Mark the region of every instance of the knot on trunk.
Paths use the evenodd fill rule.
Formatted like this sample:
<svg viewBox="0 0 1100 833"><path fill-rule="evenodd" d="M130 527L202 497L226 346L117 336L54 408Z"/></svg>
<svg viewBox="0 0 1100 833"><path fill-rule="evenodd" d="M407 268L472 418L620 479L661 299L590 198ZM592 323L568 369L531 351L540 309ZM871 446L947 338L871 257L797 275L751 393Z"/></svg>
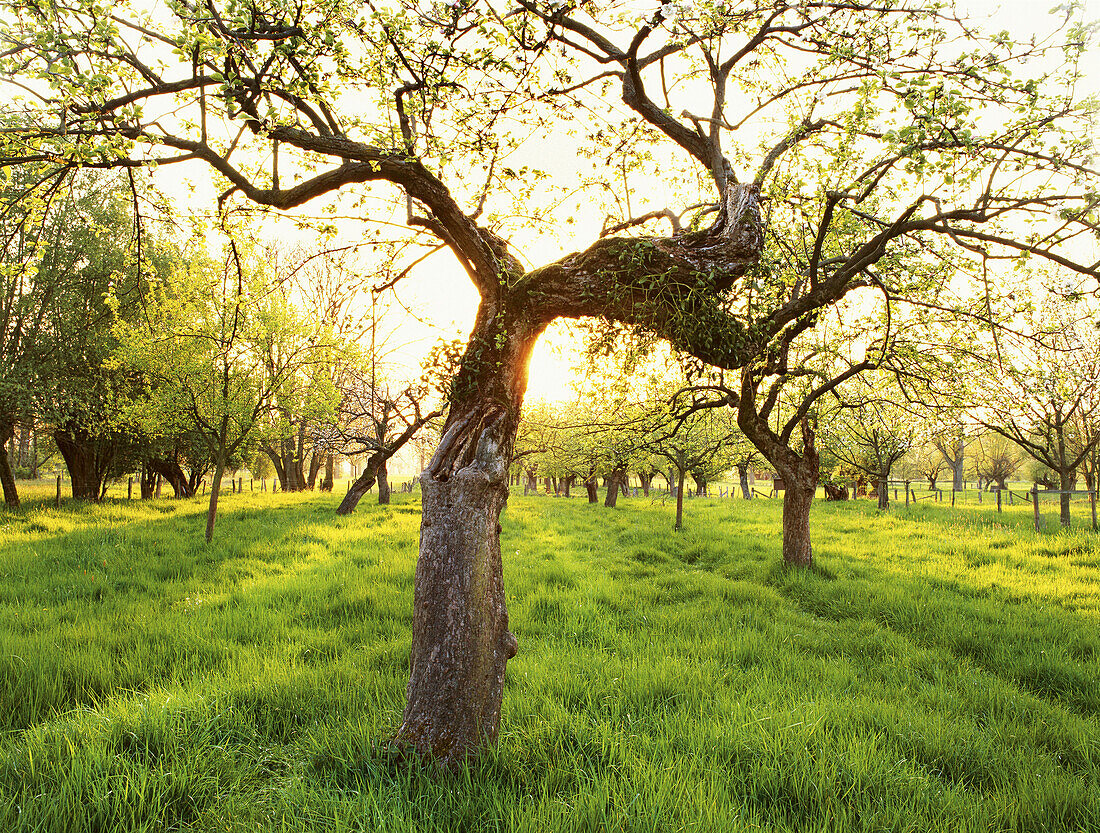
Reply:
<svg viewBox="0 0 1100 833"><path fill-rule="evenodd" d="M705 230L686 233L672 237L669 242L698 270L716 274L718 288L725 288L759 260L763 250L764 238L760 209L759 187L754 184L731 183L727 188L721 200L715 222Z"/></svg>
<svg viewBox="0 0 1100 833"><path fill-rule="evenodd" d="M474 465L491 483L504 484L511 452L511 444L514 440L513 417L509 409L498 403L480 402L463 414L455 410L450 424L445 430L439 446L426 472L433 479L446 481L464 469Z"/></svg>

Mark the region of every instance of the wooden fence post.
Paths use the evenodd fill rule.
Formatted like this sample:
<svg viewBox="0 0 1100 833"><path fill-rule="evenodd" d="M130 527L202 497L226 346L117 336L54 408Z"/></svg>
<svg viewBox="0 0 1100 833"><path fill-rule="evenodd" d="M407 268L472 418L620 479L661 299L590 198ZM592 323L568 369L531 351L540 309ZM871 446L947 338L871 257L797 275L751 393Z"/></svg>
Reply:
<svg viewBox="0 0 1100 833"><path fill-rule="evenodd" d="M61 501L61 475L59 474L56 480L56 490L55 507L60 509Z"/></svg>
<svg viewBox="0 0 1100 833"><path fill-rule="evenodd" d="M906 492L905 504L908 508L910 501L910 481L906 480L905 483L905 494Z"/></svg>
<svg viewBox="0 0 1100 833"><path fill-rule="evenodd" d="M981 488L979 487L977 491L978 505L982 504L982 499L983 493Z"/></svg>
<svg viewBox="0 0 1100 833"><path fill-rule="evenodd" d="M132 500L132 490L133 480L132 476L128 477L127 496L127 500Z"/></svg>
<svg viewBox="0 0 1100 833"><path fill-rule="evenodd" d="M1090 492L1090 496L1092 520L1092 529L1094 532L1098 531L1097 512L1097 488L1094 484L1094 488Z"/></svg>
<svg viewBox="0 0 1100 833"><path fill-rule="evenodd" d="M1034 484L1032 491L1032 498L1034 510L1034 516L1035 528L1038 533L1041 529L1041 524L1038 499L1038 484Z"/></svg>
<svg viewBox="0 0 1100 833"><path fill-rule="evenodd" d="M952 491L951 506L953 507L955 506L956 496L956 491L953 485Z"/></svg>
<svg viewBox="0 0 1100 833"><path fill-rule="evenodd" d="M997 512L1000 513L1002 512L1002 491L999 486L996 490L996 494Z"/></svg>

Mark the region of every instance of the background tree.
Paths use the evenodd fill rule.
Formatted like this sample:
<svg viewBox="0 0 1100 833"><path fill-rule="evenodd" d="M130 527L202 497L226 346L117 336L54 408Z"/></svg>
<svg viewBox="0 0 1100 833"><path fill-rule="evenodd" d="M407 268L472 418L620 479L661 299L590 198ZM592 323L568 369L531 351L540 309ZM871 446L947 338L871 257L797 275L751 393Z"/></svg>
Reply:
<svg viewBox="0 0 1100 833"><path fill-rule="evenodd" d="M839 403L836 415L830 419L827 441L830 449L835 456L851 467L866 474L876 488L879 510L889 506L889 482L895 464L919 445L922 433L919 418L899 400L903 401L902 393L890 384L892 380L885 372L874 375L866 374L854 380L837 392Z"/></svg>
<svg viewBox="0 0 1100 833"><path fill-rule="evenodd" d="M185 415L207 447L214 465L206 523L206 541L212 540L222 479L232 459L247 450L246 445L270 410L275 399L296 375L325 360L329 347L317 336L303 336L310 330L281 292L274 291L271 277L260 258L229 239L221 265L197 255L147 293L142 304L143 316L137 321L117 320L114 328L119 340L116 363L156 381L145 401L136 405L133 412L142 414L148 431L154 434L167 416Z"/></svg>
<svg viewBox="0 0 1100 833"><path fill-rule="evenodd" d="M1063 526L1070 525L1070 492L1074 489L1078 467L1087 459L1100 438L1087 430L1100 412L1100 333L1095 325L1096 317L1092 310L1044 293L1038 299L1038 310L1027 317L1026 337L1007 338L987 355L980 381L984 413L979 419L984 426L1018 445L1023 451L1058 474L1060 492L1060 519Z"/></svg>
<svg viewBox="0 0 1100 833"><path fill-rule="evenodd" d="M987 432L976 437L972 444L973 470L980 483L984 483L986 490L992 490L995 485L998 490L1008 490L1007 480L1020 468L1024 456L1017 444L997 433Z"/></svg>
<svg viewBox="0 0 1100 833"><path fill-rule="evenodd" d="M698 472L703 482L730 469L730 448L739 434L732 414L727 409L698 412L681 421L672 419L670 414L666 426L657 429L659 436L654 443L653 448L673 465L677 474L675 530L683 529L683 504L685 474Z"/></svg>

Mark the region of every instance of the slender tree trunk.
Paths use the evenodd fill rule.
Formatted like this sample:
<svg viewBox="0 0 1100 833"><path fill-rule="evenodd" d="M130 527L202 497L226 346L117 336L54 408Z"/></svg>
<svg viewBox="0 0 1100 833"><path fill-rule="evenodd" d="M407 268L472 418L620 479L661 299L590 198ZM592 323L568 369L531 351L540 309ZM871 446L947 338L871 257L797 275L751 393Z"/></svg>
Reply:
<svg viewBox="0 0 1100 833"><path fill-rule="evenodd" d="M26 424L20 427L19 433L18 452L18 466L21 468L26 468L29 461L31 432L30 426Z"/></svg>
<svg viewBox="0 0 1100 833"><path fill-rule="evenodd" d="M31 470L30 474L32 480L39 480L39 458L37 442L37 428L32 428L32 435L31 440L32 444L31 451Z"/></svg>
<svg viewBox="0 0 1100 833"><path fill-rule="evenodd" d="M651 473L646 473L642 474L639 474L639 479L644 497L649 497L650 488L653 476Z"/></svg>
<svg viewBox="0 0 1100 833"><path fill-rule="evenodd" d="M306 426L303 420L298 427L296 444L294 450L295 491L304 491L307 487L305 453L305 438Z"/></svg>
<svg viewBox="0 0 1100 833"><path fill-rule="evenodd" d="M748 470L746 466L740 465L736 467L738 472L740 485L744 499L748 500L752 500L752 494L748 478Z"/></svg>
<svg viewBox="0 0 1100 833"><path fill-rule="evenodd" d="M217 513L218 501L222 479L225 469L225 461L223 455L219 455L211 485L205 534L205 539L209 544L212 540Z"/></svg>
<svg viewBox="0 0 1100 833"><path fill-rule="evenodd" d="M334 487L334 475L335 467L334 454L330 452L325 456L325 473L321 483L321 490L325 492L332 492Z"/></svg>
<svg viewBox="0 0 1100 833"><path fill-rule="evenodd" d="M682 529L683 505L683 499L685 475L684 471L680 469L678 479L676 510L676 516L674 529L678 531Z"/></svg>
<svg viewBox="0 0 1100 833"><path fill-rule="evenodd" d="M378 501L379 505L389 505L391 501L391 497L386 460L384 458L379 465L376 474L378 486Z"/></svg>
<svg viewBox="0 0 1100 833"><path fill-rule="evenodd" d="M1059 471L1060 491L1060 521L1062 526L1068 528L1071 523L1071 512L1070 508L1071 496L1071 492L1076 484L1076 473L1074 469L1064 469Z"/></svg>

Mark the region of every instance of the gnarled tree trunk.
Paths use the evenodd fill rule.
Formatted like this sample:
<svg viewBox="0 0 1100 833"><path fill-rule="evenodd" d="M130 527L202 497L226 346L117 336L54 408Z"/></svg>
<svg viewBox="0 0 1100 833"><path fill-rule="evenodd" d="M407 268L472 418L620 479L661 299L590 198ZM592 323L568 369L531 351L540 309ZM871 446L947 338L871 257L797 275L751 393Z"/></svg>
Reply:
<svg viewBox="0 0 1100 833"><path fill-rule="evenodd" d="M532 348L545 323L517 321L511 331L500 332L495 306L482 302L471 343L456 380L448 417L437 452L421 477L422 511L420 550L416 571L411 666L404 719L394 741L451 767L483 747L495 745L498 734L506 662L516 653L518 641L508 629L501 558L499 517L508 496L507 476L527 380L527 368Z"/></svg>
<svg viewBox="0 0 1100 833"><path fill-rule="evenodd" d="M618 497L622 487L625 476L625 472L620 469L615 469L606 477L606 492L604 504L605 508L612 508L616 507Z"/></svg>
<svg viewBox="0 0 1100 833"><path fill-rule="evenodd" d="M738 418L739 425L746 436L772 465L785 484L783 511L783 560L785 565L807 567L812 565L813 556L809 525L809 513L816 490L819 471L819 456L816 450L814 430L806 416L801 419L803 446L800 454L790 446L789 439L776 434L756 410L755 391L748 381L743 381Z"/></svg>
<svg viewBox="0 0 1100 833"><path fill-rule="evenodd" d="M813 554L809 526L809 515L817 484L817 463L815 454L811 464L804 456L798 465L792 467L784 466L776 468L784 478L787 487L784 493L783 514L783 556L785 565L811 566Z"/></svg>
<svg viewBox="0 0 1100 833"><path fill-rule="evenodd" d="M517 639L509 632L502 577L499 516L507 497L507 479L527 378L527 367L535 340L554 318L600 315L649 329L670 339L676 346L718 365L740 367L744 362L743 324L720 310L719 292L729 287L758 259L762 244L756 186L730 184L724 188L715 223L704 231L657 239L601 240L586 250L526 274L504 244L487 230L465 226L457 245L469 253L467 270L482 294L477 320L452 388L450 409L437 452L421 477L422 509L420 551L416 570L410 676L403 722L394 743L451 767L497 740L505 667L517 649ZM705 316L726 328L718 337L691 325L694 316ZM660 276L661 293L652 293L653 276Z"/></svg>
<svg viewBox="0 0 1100 833"><path fill-rule="evenodd" d="M68 426L54 430L55 442L64 460L71 479L72 496L76 499L89 500L97 503L102 498L110 465L114 452L113 444L108 441L101 441L90 435L80 426Z"/></svg>
<svg viewBox="0 0 1100 833"><path fill-rule="evenodd" d="M153 471L161 475L173 488L174 496L178 498L193 497L194 493L181 467L177 461L158 458L148 460L147 466Z"/></svg>

